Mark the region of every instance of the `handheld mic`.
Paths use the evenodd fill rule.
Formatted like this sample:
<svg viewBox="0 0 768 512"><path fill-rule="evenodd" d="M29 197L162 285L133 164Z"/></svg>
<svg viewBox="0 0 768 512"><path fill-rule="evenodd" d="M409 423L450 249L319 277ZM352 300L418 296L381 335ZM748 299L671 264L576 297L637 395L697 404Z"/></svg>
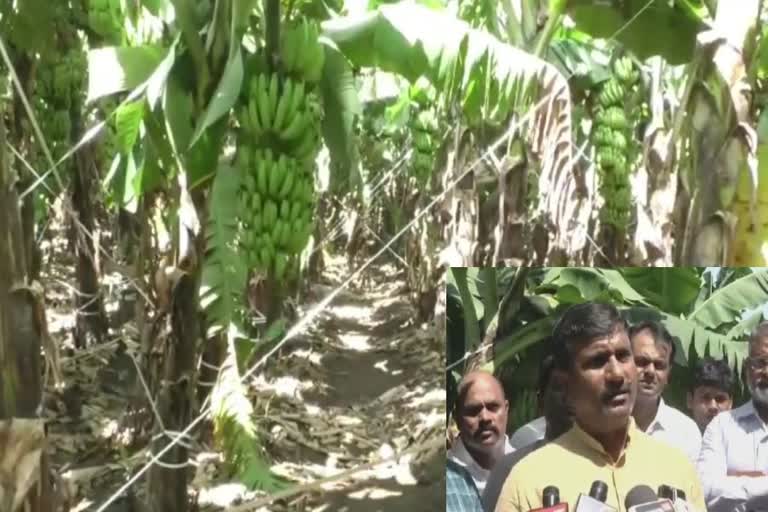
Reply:
<svg viewBox="0 0 768 512"><path fill-rule="evenodd" d="M679 489L666 485L661 485L658 492L658 496L669 500L673 505L675 510L679 512L687 512L693 508L685 501L686 497L685 492Z"/></svg>
<svg viewBox="0 0 768 512"><path fill-rule="evenodd" d="M646 485L638 485L629 491L626 496L625 501L625 506L628 512L674 512L674 507L669 499L659 499L653 489Z"/></svg>
<svg viewBox="0 0 768 512"><path fill-rule="evenodd" d="M576 506L576 512L616 512L616 509L607 505L605 502L607 498L608 487L606 483L599 480L597 480L592 483L590 490L589 495L580 494Z"/></svg>
<svg viewBox="0 0 768 512"><path fill-rule="evenodd" d="M567 503L560 503L559 490L556 486L548 486L543 489L542 496L542 500L543 508L535 509L529 512L568 512L568 507Z"/></svg>
<svg viewBox="0 0 768 512"><path fill-rule="evenodd" d="M554 486L546 486L543 491L542 502L544 508L552 507L560 502L559 493L559 489Z"/></svg>

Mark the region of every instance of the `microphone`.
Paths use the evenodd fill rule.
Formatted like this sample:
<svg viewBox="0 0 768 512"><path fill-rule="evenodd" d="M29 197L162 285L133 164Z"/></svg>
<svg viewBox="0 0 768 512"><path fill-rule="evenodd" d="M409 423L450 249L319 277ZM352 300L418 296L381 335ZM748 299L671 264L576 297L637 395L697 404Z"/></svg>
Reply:
<svg viewBox="0 0 768 512"><path fill-rule="evenodd" d="M625 497L625 506L628 512L675 512L672 502L667 499L659 499L653 489L646 485L638 485L630 490Z"/></svg>
<svg viewBox="0 0 768 512"><path fill-rule="evenodd" d="M605 502L607 498L608 488L607 483L597 480L592 483L590 490L589 495L580 494L576 506L576 512L616 512L616 509L606 504Z"/></svg>
<svg viewBox="0 0 768 512"><path fill-rule="evenodd" d="M678 512L687 512L693 510L692 506L686 502L686 495L684 491L667 485L660 485L658 493L659 497L667 499L672 502L674 509Z"/></svg>
<svg viewBox="0 0 768 512"><path fill-rule="evenodd" d="M567 503L560 503L559 490L556 486L548 486L543 489L542 496L542 501L543 507L529 511L532 512L568 512L568 507Z"/></svg>

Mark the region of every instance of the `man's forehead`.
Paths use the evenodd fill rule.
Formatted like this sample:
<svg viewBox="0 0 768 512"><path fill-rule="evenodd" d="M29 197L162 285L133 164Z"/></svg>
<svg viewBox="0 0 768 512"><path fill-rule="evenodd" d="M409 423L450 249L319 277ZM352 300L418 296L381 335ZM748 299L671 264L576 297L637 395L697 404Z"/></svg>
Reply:
<svg viewBox="0 0 768 512"><path fill-rule="evenodd" d="M630 345L628 337L624 330L619 330L609 336L595 339L584 344L582 348L583 349L591 351L597 351L601 350L614 349L617 347L624 347Z"/></svg>
<svg viewBox="0 0 768 512"><path fill-rule="evenodd" d="M700 395L721 395L730 396L730 394L723 390L719 388L713 386L707 385L703 385L696 387L695 392Z"/></svg>
<svg viewBox="0 0 768 512"><path fill-rule="evenodd" d="M495 400L502 400L504 395L503 389L498 381L493 377L489 375L484 375L480 374L467 381L466 403L472 400L477 402Z"/></svg>

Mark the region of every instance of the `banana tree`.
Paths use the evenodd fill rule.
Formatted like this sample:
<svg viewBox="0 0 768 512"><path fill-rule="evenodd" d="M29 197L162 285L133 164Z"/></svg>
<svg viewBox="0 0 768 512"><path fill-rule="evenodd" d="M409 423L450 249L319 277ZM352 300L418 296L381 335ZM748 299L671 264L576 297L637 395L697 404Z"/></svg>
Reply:
<svg viewBox="0 0 768 512"><path fill-rule="evenodd" d="M690 208L682 238L682 260L696 264L760 264L765 262L755 238L762 230L762 224L757 214L758 170L757 156L758 140L750 105L751 82L747 72L756 56L753 40L759 20L760 0L741 3L738 15L724 2L719 2L712 29L699 34L697 65L690 78L694 82L685 111L692 112L690 123L691 156L683 182L690 199Z"/></svg>
<svg viewBox="0 0 768 512"><path fill-rule="evenodd" d="M561 197L569 197L576 187L571 174L570 97L566 81L554 67L525 52L507 45L485 32L473 29L446 13L411 4L382 5L374 12L330 20L324 24L324 32L355 66L372 66L399 74L414 83L420 76L429 80L448 104L457 103L468 127L488 126L488 134L500 135L511 118L516 136L528 130L528 156L540 159L541 165L540 190L555 190L543 198L537 218L565 226L580 222L578 198L561 209ZM447 191L448 216L454 220L446 238L450 241L444 257L454 266L470 265L477 259L480 249L476 221L478 213L478 170L474 172L475 180L465 176L472 160L465 149L471 134L460 127L448 137L452 151L448 156L444 181ZM549 247L550 256L576 253L585 239L571 239L572 230L559 230ZM498 152L491 174L502 190L508 189L507 174L512 171L515 156L507 157L507 149ZM510 220L505 212L504 196L500 194L501 224ZM507 250L493 250L501 260L510 257ZM529 116L525 115L528 108L544 98L549 100L535 107ZM441 29L426 32L422 30L425 22ZM498 239L494 242L504 248L510 245Z"/></svg>

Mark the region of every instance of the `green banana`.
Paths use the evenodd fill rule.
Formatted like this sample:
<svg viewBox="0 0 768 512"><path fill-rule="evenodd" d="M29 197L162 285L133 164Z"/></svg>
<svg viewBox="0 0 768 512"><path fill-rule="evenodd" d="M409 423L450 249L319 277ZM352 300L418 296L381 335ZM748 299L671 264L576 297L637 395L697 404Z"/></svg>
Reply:
<svg viewBox="0 0 768 512"><path fill-rule="evenodd" d="M303 207L302 203L299 202L294 200L291 204L289 218L291 221L295 221L298 218L301 211Z"/></svg>
<svg viewBox="0 0 768 512"><path fill-rule="evenodd" d="M263 152L259 152L256 163L257 169L257 179L258 191L262 194L268 194L267 171L267 160Z"/></svg>
<svg viewBox="0 0 768 512"><path fill-rule="evenodd" d="M279 192L277 195L280 199L285 199L289 194L293 188L295 181L296 169L291 166L288 170L285 177Z"/></svg>
<svg viewBox="0 0 768 512"><path fill-rule="evenodd" d="M265 230L269 230L274 224L277 218L277 207L275 203L269 198L264 205L264 213L263 226Z"/></svg>
<svg viewBox="0 0 768 512"><path fill-rule="evenodd" d="M280 218L281 218L285 220L289 220L290 218L290 210L291 206L289 202L287 200L283 199L280 204L279 213Z"/></svg>
<svg viewBox="0 0 768 512"><path fill-rule="evenodd" d="M309 124L310 120L305 110L298 110L290 120L285 128L279 132L280 139L291 140L296 138L304 132Z"/></svg>
<svg viewBox="0 0 768 512"><path fill-rule="evenodd" d="M287 262L287 258L285 254L281 251L275 254L274 269L274 276L277 281L281 281L284 276Z"/></svg>
<svg viewBox="0 0 768 512"><path fill-rule="evenodd" d="M268 246L261 246L260 253L260 257L262 266L266 269L270 267L272 258Z"/></svg>
<svg viewBox="0 0 768 512"><path fill-rule="evenodd" d="M319 42L316 28L314 32L314 37L310 51L311 57L305 64L304 72L304 77L308 83L318 83L322 77L322 72L325 61L325 51L323 45Z"/></svg>
<svg viewBox="0 0 768 512"><path fill-rule="evenodd" d="M266 129L272 126L272 116L269 95L269 86L267 82L268 78L265 74L260 74L257 79L258 87L258 92L256 96L258 104L259 119L263 128Z"/></svg>
<svg viewBox="0 0 768 512"><path fill-rule="evenodd" d="M263 127L260 121L258 114L258 108L257 103L256 96L252 96L249 101L248 107L248 111L250 123L252 130L253 135L257 135L263 132Z"/></svg>
<svg viewBox="0 0 768 512"><path fill-rule="evenodd" d="M299 160L306 160L313 159L315 155L314 154L318 147L318 137L313 128L304 132L301 142L295 146L294 153Z"/></svg>
<svg viewBox="0 0 768 512"><path fill-rule="evenodd" d="M279 159L271 162L268 180L268 192L272 199L276 197L283 180L285 172L285 158L282 154Z"/></svg>
<svg viewBox="0 0 768 512"><path fill-rule="evenodd" d="M270 76L268 93L270 113L271 122L268 127L274 128L274 120L279 99L278 97L279 87L279 82L278 84L279 77L277 73L272 73Z"/></svg>
<svg viewBox="0 0 768 512"><path fill-rule="evenodd" d="M286 115L288 111L288 107L292 98L294 83L289 77L284 83L282 92L280 96L276 110L275 117L273 124L273 130L279 133L285 123Z"/></svg>
<svg viewBox="0 0 768 512"><path fill-rule="evenodd" d="M605 84L598 97L598 101L600 105L606 108L612 105L623 104L623 100L625 93L624 87L620 82L613 78L610 78Z"/></svg>
<svg viewBox="0 0 768 512"><path fill-rule="evenodd" d="M623 108L619 107L610 107L610 108L603 110L598 113L597 120L599 124L602 124L616 130L625 130L628 126L628 121L625 115Z"/></svg>

